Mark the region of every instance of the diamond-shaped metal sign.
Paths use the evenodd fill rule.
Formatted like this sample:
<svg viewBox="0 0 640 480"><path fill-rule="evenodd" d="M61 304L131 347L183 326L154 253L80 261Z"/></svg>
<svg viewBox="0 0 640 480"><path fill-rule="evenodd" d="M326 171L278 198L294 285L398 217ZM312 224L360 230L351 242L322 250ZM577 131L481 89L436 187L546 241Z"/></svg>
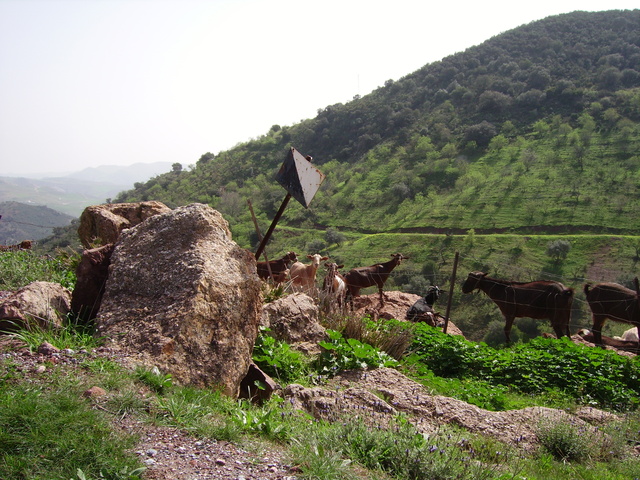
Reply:
<svg viewBox="0 0 640 480"><path fill-rule="evenodd" d="M276 176L276 180L299 202L306 208L307 208L325 178L324 174L311 164L311 157L306 157L292 147Z"/></svg>

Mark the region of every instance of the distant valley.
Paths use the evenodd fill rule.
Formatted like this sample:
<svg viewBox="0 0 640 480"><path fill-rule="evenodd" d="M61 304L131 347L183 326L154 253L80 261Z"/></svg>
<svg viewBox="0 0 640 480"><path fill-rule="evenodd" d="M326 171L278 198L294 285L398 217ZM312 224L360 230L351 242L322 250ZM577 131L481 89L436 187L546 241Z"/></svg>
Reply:
<svg viewBox="0 0 640 480"><path fill-rule="evenodd" d="M103 203L109 198L115 197L118 193L132 188L136 182L144 182L157 175L170 171L172 164L168 162L156 162L154 163L139 163L128 166L103 166L87 168L81 171L58 177L34 178L0 176L0 202L14 201L23 203L33 206L44 206L78 218L86 206Z"/></svg>
<svg viewBox="0 0 640 480"><path fill-rule="evenodd" d="M139 163L128 166L103 166L88 168L81 171L57 177L33 178L0 176L0 243L5 245L19 242L23 240L37 240L51 235L54 228L69 225L74 219L78 218L87 206L104 203L119 193L133 188L135 183L144 182L156 176L171 170L172 164L168 162L156 162L154 163Z"/></svg>

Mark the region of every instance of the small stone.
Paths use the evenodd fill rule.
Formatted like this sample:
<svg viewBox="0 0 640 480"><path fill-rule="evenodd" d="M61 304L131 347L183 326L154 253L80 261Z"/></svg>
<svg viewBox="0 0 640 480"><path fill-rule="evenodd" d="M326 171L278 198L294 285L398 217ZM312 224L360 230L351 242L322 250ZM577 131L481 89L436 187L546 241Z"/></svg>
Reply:
<svg viewBox="0 0 640 480"><path fill-rule="evenodd" d="M41 374L45 372L46 370L46 366L42 365L39 365L36 369L36 373Z"/></svg>
<svg viewBox="0 0 640 480"><path fill-rule="evenodd" d="M180 446L175 449L175 450L177 453L184 454L188 451L187 450L184 446Z"/></svg>
<svg viewBox="0 0 640 480"><path fill-rule="evenodd" d="M226 461L223 459L219 458L215 460L215 463L220 466L222 466L226 465Z"/></svg>
<svg viewBox="0 0 640 480"><path fill-rule="evenodd" d="M46 355L52 355L52 354L60 352L60 350L59 349L48 342L44 342L38 347L37 351L39 354Z"/></svg>
<svg viewBox="0 0 640 480"><path fill-rule="evenodd" d="M94 386L87 390L83 393L83 397L89 398L93 398L106 395L107 392L103 389L97 386Z"/></svg>
<svg viewBox="0 0 640 480"><path fill-rule="evenodd" d="M153 457L157 455L158 451L155 449L151 448L147 450L146 451L146 455L150 457Z"/></svg>
<svg viewBox="0 0 640 480"><path fill-rule="evenodd" d="M70 356L75 354L75 351L73 349L67 348L68 349L63 349L62 352L63 354L68 355Z"/></svg>
<svg viewBox="0 0 640 480"><path fill-rule="evenodd" d="M149 458L145 460L144 463L149 466L154 465L157 463L156 460L152 459L153 458Z"/></svg>

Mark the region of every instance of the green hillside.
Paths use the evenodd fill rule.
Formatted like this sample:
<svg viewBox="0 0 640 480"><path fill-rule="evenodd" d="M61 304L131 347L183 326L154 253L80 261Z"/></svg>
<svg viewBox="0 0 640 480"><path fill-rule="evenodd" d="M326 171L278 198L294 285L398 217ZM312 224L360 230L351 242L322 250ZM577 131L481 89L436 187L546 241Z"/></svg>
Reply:
<svg viewBox="0 0 640 480"><path fill-rule="evenodd" d="M434 232L477 230L552 233L574 232L635 233L639 222L636 214L640 135L640 10L591 13L579 12L552 17L514 29L466 51L441 60L348 103L321 108L316 118L288 127L273 126L263 137L215 155L206 152L189 170L169 172L118 196L118 200L161 200L172 206L198 201L210 204L227 215L242 243L248 242L242 225L252 225L245 203L250 198L263 222L272 218L284 194L273 178L290 145L311 156L327 178L309 211L291 209L284 220L289 226L321 226L365 232L417 231Z"/></svg>
<svg viewBox="0 0 640 480"><path fill-rule="evenodd" d="M463 250L460 274L482 269L498 276L527 280L539 277L556 278L580 290L584 281L626 281L633 276L638 259L640 187L640 10L587 13L577 12L551 17L513 29L465 51L427 65L397 81L391 81L366 96L320 109L316 117L291 126L275 125L262 137L216 154L204 153L194 165L166 173L119 195L116 201L160 200L172 207L193 202L206 203L221 211L231 226L236 242L254 250L258 242L246 201L251 201L263 234L271 223L286 193L273 178L291 146L314 158L313 162L327 177L308 210L291 201L279 223L267 251L271 258L292 249L300 253L325 252L349 267L386 260L396 250L413 257L398 269L389 287L417 293L428 283L448 284L454 251ZM455 306L478 338L485 334L496 315L490 306L464 308L472 300L456 298ZM568 246L560 256L553 249L557 244Z"/></svg>

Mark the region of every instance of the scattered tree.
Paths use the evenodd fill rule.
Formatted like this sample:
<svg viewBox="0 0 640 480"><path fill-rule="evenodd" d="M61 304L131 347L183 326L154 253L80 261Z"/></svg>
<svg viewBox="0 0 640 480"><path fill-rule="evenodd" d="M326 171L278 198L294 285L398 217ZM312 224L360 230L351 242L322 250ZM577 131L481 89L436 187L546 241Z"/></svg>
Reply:
<svg viewBox="0 0 640 480"><path fill-rule="evenodd" d="M546 253L553 259L554 263L558 264L559 263L566 258L568 254L571 249L571 245L569 241L560 239L551 242L547 245L547 249Z"/></svg>

